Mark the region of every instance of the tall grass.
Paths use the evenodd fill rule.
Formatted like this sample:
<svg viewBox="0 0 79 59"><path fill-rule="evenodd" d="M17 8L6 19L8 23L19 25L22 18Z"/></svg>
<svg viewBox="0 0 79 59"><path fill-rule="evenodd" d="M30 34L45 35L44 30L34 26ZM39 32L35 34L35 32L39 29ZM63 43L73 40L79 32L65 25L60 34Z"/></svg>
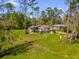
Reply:
<svg viewBox="0 0 79 59"><path fill-rule="evenodd" d="M11 55L3 57L2 59L79 59L79 44L77 43L73 43L75 44L70 45L67 43L65 43L66 39L62 34L62 38L60 40L60 35L54 34L24 34L24 31L14 31L16 30L12 31L15 32L19 33L19 38L21 38L17 40L17 42L21 42L22 43L21 41L34 40L36 41L30 50L27 52L22 53L14 56L15 55Z"/></svg>

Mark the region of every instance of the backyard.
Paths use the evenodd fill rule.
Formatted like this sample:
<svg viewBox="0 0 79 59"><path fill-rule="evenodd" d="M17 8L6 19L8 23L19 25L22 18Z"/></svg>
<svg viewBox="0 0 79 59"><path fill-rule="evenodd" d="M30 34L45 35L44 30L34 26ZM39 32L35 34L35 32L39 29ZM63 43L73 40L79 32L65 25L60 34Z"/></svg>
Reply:
<svg viewBox="0 0 79 59"><path fill-rule="evenodd" d="M79 59L79 0L0 0L0 59Z"/></svg>
<svg viewBox="0 0 79 59"><path fill-rule="evenodd" d="M63 34L61 39L60 40L60 35L47 33L48 34L37 34L39 33L31 34L26 34L26 36L23 32L25 31L21 30L12 30L18 33L19 35L20 33L20 38L18 39L19 43L20 44L25 41L35 41L32 46L29 47L30 49L24 52L19 53L21 54L17 53L15 55L13 54L14 55L10 54L12 55L7 55L1 58L2 59L78 59L79 57L79 51L78 47L79 49L79 45L78 41L73 43L74 44L69 45L71 44L68 44L68 42L66 38L65 38ZM19 51L18 49L17 51Z"/></svg>

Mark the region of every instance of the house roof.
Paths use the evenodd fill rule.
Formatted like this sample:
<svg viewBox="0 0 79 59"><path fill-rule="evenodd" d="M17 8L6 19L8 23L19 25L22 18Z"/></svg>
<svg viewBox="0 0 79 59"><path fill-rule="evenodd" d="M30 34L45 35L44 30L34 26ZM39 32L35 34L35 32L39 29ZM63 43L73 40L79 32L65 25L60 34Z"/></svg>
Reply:
<svg viewBox="0 0 79 59"><path fill-rule="evenodd" d="M66 25L62 24L57 24L52 26L56 27L66 27Z"/></svg>
<svg viewBox="0 0 79 59"><path fill-rule="evenodd" d="M31 29L39 27L40 26L30 26L29 28Z"/></svg>

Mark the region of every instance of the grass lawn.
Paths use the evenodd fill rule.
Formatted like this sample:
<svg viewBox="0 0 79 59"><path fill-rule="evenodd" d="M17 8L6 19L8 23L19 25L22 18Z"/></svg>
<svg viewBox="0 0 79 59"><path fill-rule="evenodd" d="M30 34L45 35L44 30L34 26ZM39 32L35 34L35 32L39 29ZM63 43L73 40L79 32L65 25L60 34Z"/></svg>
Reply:
<svg viewBox="0 0 79 59"><path fill-rule="evenodd" d="M55 34L29 34L23 35L22 33L21 38L23 40L27 40L25 41L30 40L35 40L35 42L31 48L31 49L26 52L20 53L22 54L13 55L9 55L2 58L0 59L79 59L79 44L77 43L76 43L69 45L66 41L66 40L62 34L62 39L60 39L60 36Z"/></svg>

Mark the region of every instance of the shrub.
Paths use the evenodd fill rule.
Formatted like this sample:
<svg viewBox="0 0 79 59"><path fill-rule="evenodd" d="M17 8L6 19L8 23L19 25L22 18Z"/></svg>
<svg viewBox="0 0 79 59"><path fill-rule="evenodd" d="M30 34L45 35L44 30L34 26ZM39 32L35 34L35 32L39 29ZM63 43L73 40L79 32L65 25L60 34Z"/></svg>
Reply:
<svg viewBox="0 0 79 59"><path fill-rule="evenodd" d="M27 30L25 30L25 34L29 34L29 31Z"/></svg>
<svg viewBox="0 0 79 59"><path fill-rule="evenodd" d="M14 43L18 41L17 38L20 36L17 34L18 33L11 30L0 30L0 44L1 48L0 46L1 49L0 50L3 50L12 46L16 44Z"/></svg>

